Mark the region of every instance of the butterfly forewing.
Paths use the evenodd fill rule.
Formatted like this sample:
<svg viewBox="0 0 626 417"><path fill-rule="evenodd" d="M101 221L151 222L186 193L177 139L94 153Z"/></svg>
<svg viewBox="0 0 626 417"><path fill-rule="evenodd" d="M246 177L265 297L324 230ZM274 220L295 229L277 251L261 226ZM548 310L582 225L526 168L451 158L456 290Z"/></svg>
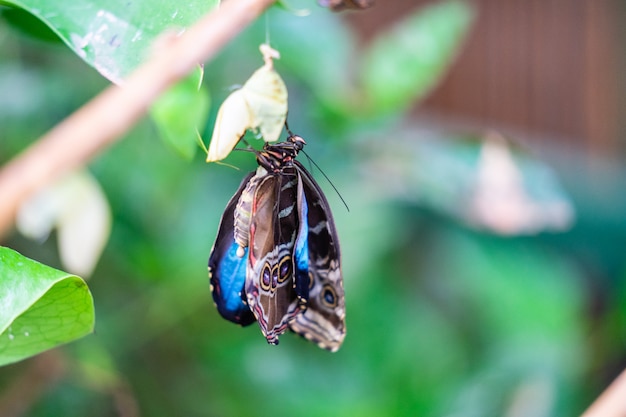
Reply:
<svg viewBox="0 0 626 417"><path fill-rule="evenodd" d="M240 198L244 189L255 173L250 173L242 182L238 190L228 203L221 220L216 240L210 256L208 266L209 270L210 282L213 298L219 313L227 320L243 325L250 325L255 319L247 304L247 300L243 291L246 276L247 260L248 252L246 248L243 252L243 256L239 256L238 251L239 247L234 238L234 224L235 212Z"/></svg>
<svg viewBox="0 0 626 417"><path fill-rule="evenodd" d="M299 229L298 207L296 203L297 185L297 176L282 173L275 175L269 175L261 181L255 191L251 211L249 252L245 289L249 305L260 326L263 333L269 343L277 344L279 335L283 333L299 312L304 301L297 293L294 282L294 252Z"/></svg>

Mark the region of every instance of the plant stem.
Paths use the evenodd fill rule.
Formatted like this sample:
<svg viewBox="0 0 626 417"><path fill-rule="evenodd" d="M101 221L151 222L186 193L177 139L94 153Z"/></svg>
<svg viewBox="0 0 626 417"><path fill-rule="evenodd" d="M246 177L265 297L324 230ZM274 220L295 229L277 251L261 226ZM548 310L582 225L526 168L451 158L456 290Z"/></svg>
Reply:
<svg viewBox="0 0 626 417"><path fill-rule="evenodd" d="M108 88L56 126L7 164L0 172L0 236L4 235L13 224L18 208L33 193L65 173L83 165L130 129L147 111L152 102L170 86L194 69L197 65L210 59L230 40L272 4L276 0L227 0L215 11L205 16L181 36L164 42L157 42L158 48L147 61L132 73L121 86L114 85Z"/></svg>

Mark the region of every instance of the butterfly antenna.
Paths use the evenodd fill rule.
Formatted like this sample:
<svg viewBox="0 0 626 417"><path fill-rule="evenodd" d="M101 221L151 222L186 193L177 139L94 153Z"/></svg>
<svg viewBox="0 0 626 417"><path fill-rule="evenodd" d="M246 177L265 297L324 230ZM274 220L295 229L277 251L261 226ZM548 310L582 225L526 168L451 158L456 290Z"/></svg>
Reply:
<svg viewBox="0 0 626 417"><path fill-rule="evenodd" d="M306 156L310 163L312 163L326 179L337 194L340 199L346 208L348 212L350 211L348 206L346 202L338 190L330 179L314 160L303 150L299 151L303 153ZM291 133L287 127L287 130Z"/></svg>

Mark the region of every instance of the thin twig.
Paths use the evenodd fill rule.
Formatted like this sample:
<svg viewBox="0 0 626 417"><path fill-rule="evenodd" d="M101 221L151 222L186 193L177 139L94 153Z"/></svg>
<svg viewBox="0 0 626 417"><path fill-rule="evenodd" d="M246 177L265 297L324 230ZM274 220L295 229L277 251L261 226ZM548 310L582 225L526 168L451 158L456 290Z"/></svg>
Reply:
<svg viewBox="0 0 626 417"><path fill-rule="evenodd" d="M626 371L623 371L619 377L613 382L589 408L581 417L626 417Z"/></svg>
<svg viewBox="0 0 626 417"><path fill-rule="evenodd" d="M217 10L204 17L181 36L169 42L163 42L147 62L141 66L128 77L122 86L111 86L51 130L5 166L0 172L0 237L11 227L20 204L35 191L61 175L84 164L130 129L138 119L144 115L153 101L170 86L194 69L196 65L210 59L231 39L272 4L276 0L227 0Z"/></svg>

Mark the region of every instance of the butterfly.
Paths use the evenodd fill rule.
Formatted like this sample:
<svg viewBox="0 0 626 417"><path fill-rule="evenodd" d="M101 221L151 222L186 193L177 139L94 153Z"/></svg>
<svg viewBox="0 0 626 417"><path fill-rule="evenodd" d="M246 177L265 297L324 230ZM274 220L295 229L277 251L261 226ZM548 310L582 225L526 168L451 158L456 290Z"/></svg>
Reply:
<svg viewBox="0 0 626 417"><path fill-rule="evenodd" d="M374 0L318 0L319 4L324 7L328 7L332 10L336 11L340 11L346 9L365 9L370 7L374 4Z"/></svg>
<svg viewBox="0 0 626 417"><path fill-rule="evenodd" d="M213 297L219 313L226 319L244 326L256 321L269 344L277 344L279 336L289 329L331 351L339 349L345 336L345 305L338 237L328 201L310 173L295 158L306 142L301 137L291 134L286 141L266 146L257 155L258 169L247 175L225 209L209 261L209 273Z"/></svg>

